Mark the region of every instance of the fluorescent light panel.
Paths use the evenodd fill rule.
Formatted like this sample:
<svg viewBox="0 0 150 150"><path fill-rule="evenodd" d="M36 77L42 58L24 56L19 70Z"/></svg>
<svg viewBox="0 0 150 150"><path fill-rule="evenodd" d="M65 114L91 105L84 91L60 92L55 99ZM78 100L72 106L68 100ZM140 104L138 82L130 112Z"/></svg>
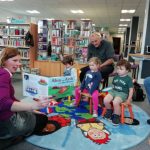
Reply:
<svg viewBox="0 0 150 150"><path fill-rule="evenodd" d="M80 14L84 13L83 10L70 10L72 14L73 13L78 14L76 13Z"/></svg>
<svg viewBox="0 0 150 150"><path fill-rule="evenodd" d="M36 10L27 10L26 12L33 14L40 14L40 12Z"/></svg>
<svg viewBox="0 0 150 150"><path fill-rule="evenodd" d="M125 31L127 29L125 28L118 28L118 31Z"/></svg>
<svg viewBox="0 0 150 150"><path fill-rule="evenodd" d="M118 30L118 34L123 34L125 32L119 32Z"/></svg>
<svg viewBox="0 0 150 150"><path fill-rule="evenodd" d="M8 1L7 2L15 1L13 0L0 0L0 1L4 2Z"/></svg>
<svg viewBox="0 0 150 150"><path fill-rule="evenodd" d="M131 19L120 19L120 21L131 21Z"/></svg>
<svg viewBox="0 0 150 150"><path fill-rule="evenodd" d="M86 18L82 18L80 19L84 21L85 20L90 21L91 19Z"/></svg>
<svg viewBox="0 0 150 150"><path fill-rule="evenodd" d="M53 18L45 18L45 19L50 21L55 19Z"/></svg>
<svg viewBox="0 0 150 150"><path fill-rule="evenodd" d="M130 9L132 10L121 10L121 13L135 13L135 9Z"/></svg>
<svg viewBox="0 0 150 150"><path fill-rule="evenodd" d="M119 26L128 26L128 24L119 24Z"/></svg>

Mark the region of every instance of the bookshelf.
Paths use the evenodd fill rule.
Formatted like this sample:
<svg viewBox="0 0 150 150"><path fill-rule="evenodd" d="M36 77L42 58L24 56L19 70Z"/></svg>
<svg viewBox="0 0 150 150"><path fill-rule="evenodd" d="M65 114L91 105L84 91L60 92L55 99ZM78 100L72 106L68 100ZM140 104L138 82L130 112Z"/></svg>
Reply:
<svg viewBox="0 0 150 150"><path fill-rule="evenodd" d="M46 20L39 20L38 23L38 60L43 60L47 59L47 58L48 53L47 55L48 48L48 35L49 37L48 32L49 28L48 27L48 21Z"/></svg>
<svg viewBox="0 0 150 150"><path fill-rule="evenodd" d="M79 31L76 29L77 25L77 21L75 20L67 20L67 27L64 34L64 56L65 54L69 55L67 54L71 55L75 55L76 43L76 41L79 35Z"/></svg>
<svg viewBox="0 0 150 150"><path fill-rule="evenodd" d="M32 68L34 65L34 60L36 59L37 55L36 48L37 50L37 25L35 24L14 24L0 23L0 50L1 50L6 47L12 47L17 48L20 52L22 57L21 62L22 60L22 69L25 70L27 68ZM34 45L33 47L26 46L25 41L25 36L28 31L33 35Z"/></svg>
<svg viewBox="0 0 150 150"><path fill-rule="evenodd" d="M76 55L77 61L84 63L88 62L87 61L87 53L89 41L89 37L92 31L92 21L90 20L81 20L80 32L80 36L78 40L77 41L77 45L75 53Z"/></svg>
<svg viewBox="0 0 150 150"><path fill-rule="evenodd" d="M52 50L51 59L57 60L57 55L62 52L62 47L63 41L62 43L63 35L63 21L61 20L52 20L52 24L51 39L51 46Z"/></svg>

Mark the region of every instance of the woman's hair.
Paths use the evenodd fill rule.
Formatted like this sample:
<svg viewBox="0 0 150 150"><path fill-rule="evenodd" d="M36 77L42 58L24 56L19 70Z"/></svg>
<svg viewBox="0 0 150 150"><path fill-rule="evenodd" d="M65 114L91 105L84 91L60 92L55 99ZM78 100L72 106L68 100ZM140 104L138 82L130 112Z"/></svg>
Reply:
<svg viewBox="0 0 150 150"><path fill-rule="evenodd" d="M131 65L127 60L123 59L119 61L116 66L120 66L118 67L123 66L127 69L125 70L128 70L130 73L131 69Z"/></svg>
<svg viewBox="0 0 150 150"><path fill-rule="evenodd" d="M62 61L62 62L64 65L68 64L73 65L74 60L73 60L72 56L65 56Z"/></svg>
<svg viewBox="0 0 150 150"><path fill-rule="evenodd" d="M6 61L10 58L14 57L21 54L20 53L18 50L18 49L10 47L6 48L4 48L1 53L0 56L0 66L3 67L5 62Z"/></svg>
<svg viewBox="0 0 150 150"><path fill-rule="evenodd" d="M89 63L92 62L97 65L100 65L101 64L101 60L97 57L92 57L91 59L90 57Z"/></svg>

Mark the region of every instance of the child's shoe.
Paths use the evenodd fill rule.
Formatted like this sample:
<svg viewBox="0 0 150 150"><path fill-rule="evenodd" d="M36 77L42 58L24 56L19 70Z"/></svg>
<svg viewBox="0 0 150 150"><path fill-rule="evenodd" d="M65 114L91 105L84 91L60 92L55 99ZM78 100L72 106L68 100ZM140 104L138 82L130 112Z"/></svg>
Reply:
<svg viewBox="0 0 150 150"><path fill-rule="evenodd" d="M116 114L114 114L112 120L113 125L119 125L120 121L120 116Z"/></svg>
<svg viewBox="0 0 150 150"><path fill-rule="evenodd" d="M96 118L98 117L98 115L97 111L94 110L93 113L93 117Z"/></svg>
<svg viewBox="0 0 150 150"><path fill-rule="evenodd" d="M109 120L111 120L112 115L113 111L112 109L107 109L105 115L104 113L104 118L105 118Z"/></svg>

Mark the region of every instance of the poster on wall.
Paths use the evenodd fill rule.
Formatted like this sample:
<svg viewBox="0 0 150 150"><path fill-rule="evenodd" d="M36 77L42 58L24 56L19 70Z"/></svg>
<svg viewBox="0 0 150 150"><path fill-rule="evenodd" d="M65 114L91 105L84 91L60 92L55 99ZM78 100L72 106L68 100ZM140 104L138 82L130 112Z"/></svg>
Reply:
<svg viewBox="0 0 150 150"><path fill-rule="evenodd" d="M52 77L46 77L32 74L24 73L23 76L23 95L26 96L34 98L47 97L63 98L64 97L71 96L73 94L74 88L74 83L75 81L73 77L72 76L68 76Z"/></svg>

